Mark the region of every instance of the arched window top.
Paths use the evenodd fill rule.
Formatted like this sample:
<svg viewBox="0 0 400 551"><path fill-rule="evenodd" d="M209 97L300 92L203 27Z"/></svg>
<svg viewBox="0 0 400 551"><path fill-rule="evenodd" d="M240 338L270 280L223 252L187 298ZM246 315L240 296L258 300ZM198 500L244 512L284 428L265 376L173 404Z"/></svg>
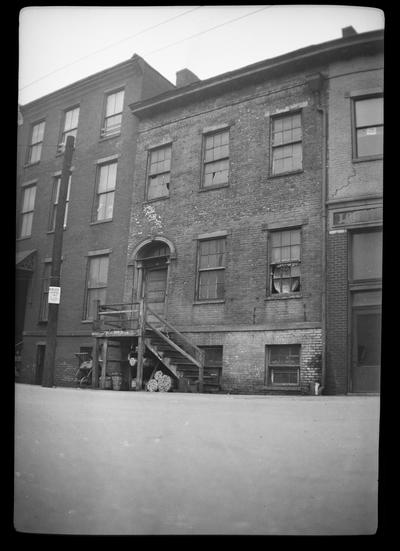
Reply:
<svg viewBox="0 0 400 551"><path fill-rule="evenodd" d="M154 242L144 246L138 253L137 258L141 260L148 259L164 257L171 255L170 254L169 246L164 243L158 242Z"/></svg>

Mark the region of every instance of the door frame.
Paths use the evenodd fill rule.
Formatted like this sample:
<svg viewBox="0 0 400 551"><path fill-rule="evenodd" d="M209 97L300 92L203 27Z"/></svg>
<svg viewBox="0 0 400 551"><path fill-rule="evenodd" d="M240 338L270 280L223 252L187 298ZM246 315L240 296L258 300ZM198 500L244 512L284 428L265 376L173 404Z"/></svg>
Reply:
<svg viewBox="0 0 400 551"><path fill-rule="evenodd" d="M350 309L350 341L349 345L350 351L350 356L349 383L349 392L356 394L362 394L367 392L376 393L380 393L380 384L378 390L364 391L360 391L354 390L353 383L354 385L353 376L353 370L357 362L354 358L357 342L357 316L360 312L375 314L382 314L382 305L366 305L364 306L351 306ZM378 368L381 369L381 361Z"/></svg>

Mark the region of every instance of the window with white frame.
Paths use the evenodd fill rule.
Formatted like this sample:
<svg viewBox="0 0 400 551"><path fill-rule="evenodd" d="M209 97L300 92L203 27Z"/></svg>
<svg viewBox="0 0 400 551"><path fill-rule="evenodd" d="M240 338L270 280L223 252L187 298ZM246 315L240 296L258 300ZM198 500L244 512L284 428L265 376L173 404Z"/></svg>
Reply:
<svg viewBox="0 0 400 551"><path fill-rule="evenodd" d="M383 97L371 97L358 99L354 100L354 131L355 135L354 146L354 157L359 158L375 156L381 156L383 153L383 138L384 132L383 109Z"/></svg>
<svg viewBox="0 0 400 551"><path fill-rule="evenodd" d="M97 180L95 201L94 210L93 221L100 221L112 219L113 215L114 198L115 194L117 173L117 161L107 163L98 165L97 172Z"/></svg>
<svg viewBox="0 0 400 551"><path fill-rule="evenodd" d="M44 137L45 125L45 121L42 121L33 125L31 131L31 138L30 145L28 151L28 157L27 162L30 164L36 163L40 161Z"/></svg>
<svg viewBox="0 0 400 551"><path fill-rule="evenodd" d="M108 255L100 255L98 256L90 256L88 260L86 288L84 320L93 320L96 312L96 301L99 300L100 304L104 304L106 300L107 286L108 277L109 257Z"/></svg>
<svg viewBox="0 0 400 551"><path fill-rule="evenodd" d="M272 345L267 347L268 385L273 386L298 386L300 383L300 345Z"/></svg>
<svg viewBox="0 0 400 551"><path fill-rule="evenodd" d="M201 301L203 300L224 299L225 295L225 276L226 254L226 239L225 237L198 241L198 263L197 286L197 300Z"/></svg>
<svg viewBox="0 0 400 551"><path fill-rule="evenodd" d="M66 140L68 136L72 136L76 139L78 125L80 108L75 106L74 108L67 110L64 115L64 121L63 130L61 136L61 145L65 147Z"/></svg>
<svg viewBox="0 0 400 551"><path fill-rule="evenodd" d="M225 185L228 183L229 167L229 130L225 130L209 134L204 135L203 151L204 155L203 160L203 188Z"/></svg>
<svg viewBox="0 0 400 551"><path fill-rule="evenodd" d="M300 271L301 249L301 229L299 228L271 232L269 241L270 245L270 293L273 295L297 292L300 292Z"/></svg>
<svg viewBox="0 0 400 551"><path fill-rule="evenodd" d="M101 132L102 137L110 136L114 134L118 134L121 130L122 118L124 99L124 90L121 90L108 94L106 98L105 113L102 131Z"/></svg>
<svg viewBox="0 0 400 551"><path fill-rule="evenodd" d="M276 116L272 118L272 138L271 142L272 156L272 175L276 175L296 171L302 169L302 126L301 113L288 114L281 116Z"/></svg>
<svg viewBox="0 0 400 551"><path fill-rule="evenodd" d="M172 145L170 144L149 151L147 187L147 200L152 200L167 197L169 196L171 165Z"/></svg>
<svg viewBox="0 0 400 551"><path fill-rule="evenodd" d="M20 221L20 230L19 237L22 238L29 237L31 236L36 194L36 185L31 185L23 188L22 204L21 208Z"/></svg>
<svg viewBox="0 0 400 551"><path fill-rule="evenodd" d="M61 176L57 176L54 180L53 186L51 203L49 220L48 231L55 231L55 227L57 210L59 201L59 197L61 181ZM63 225L64 229L66 228L68 215L70 194L71 180L71 174L69 177L65 208L64 221Z"/></svg>

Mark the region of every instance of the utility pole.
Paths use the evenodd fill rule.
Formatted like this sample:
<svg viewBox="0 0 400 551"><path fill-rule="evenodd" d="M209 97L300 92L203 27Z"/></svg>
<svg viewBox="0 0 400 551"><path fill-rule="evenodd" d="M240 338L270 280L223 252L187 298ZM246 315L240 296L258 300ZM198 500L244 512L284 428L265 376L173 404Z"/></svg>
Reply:
<svg viewBox="0 0 400 551"><path fill-rule="evenodd" d="M74 136L68 136L66 141L60 185L58 197L58 201L56 213L54 239L53 243L52 258L50 281L50 286L55 287L54 292L60 289L60 273L61 269L64 223L68 185L71 169L71 165L74 146ZM52 302L49 288L49 295L47 333L45 357L42 384L43 387L52 387L54 383L54 373L56 352L59 298Z"/></svg>

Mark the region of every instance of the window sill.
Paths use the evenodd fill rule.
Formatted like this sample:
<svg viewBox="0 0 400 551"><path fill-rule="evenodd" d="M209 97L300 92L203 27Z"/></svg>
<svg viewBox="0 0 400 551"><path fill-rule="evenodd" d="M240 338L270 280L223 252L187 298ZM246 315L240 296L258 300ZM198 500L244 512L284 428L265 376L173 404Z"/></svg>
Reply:
<svg viewBox="0 0 400 551"><path fill-rule="evenodd" d="M298 170L287 172L276 174L270 174L268 177L268 179L274 179L278 178L283 177L294 175L298 175L304 173L304 169L299 169L301 170Z"/></svg>
<svg viewBox="0 0 400 551"><path fill-rule="evenodd" d="M15 240L17 241L21 241L29 239L33 236L30 235L29 236L19 237Z"/></svg>
<svg viewBox="0 0 400 551"><path fill-rule="evenodd" d="M222 184L224 185L207 186L201 187L198 191L199 193L213 190L221 189L229 187L229 184Z"/></svg>
<svg viewBox="0 0 400 551"><path fill-rule="evenodd" d="M279 300L296 299L302 299L303 297L302 293L287 293L283 294L280 294L267 296L264 300L267 301Z"/></svg>
<svg viewBox="0 0 400 551"><path fill-rule="evenodd" d="M55 233L55 230L49 230L45 233L48 235L51 235ZM64 232L67 228L65 227L63 228Z"/></svg>
<svg viewBox="0 0 400 551"><path fill-rule="evenodd" d="M92 324L94 320L90 319L91 320L81 320L81 323L86 324Z"/></svg>
<svg viewBox="0 0 400 551"><path fill-rule="evenodd" d="M35 166L41 163L39 162L41 161L37 161L33 163L26 163L23 165L25 169L26 168L27 168Z"/></svg>
<svg viewBox="0 0 400 551"><path fill-rule="evenodd" d="M195 301L193 303L193 305L214 304L221 304L225 303L225 299L214 299L216 300L209 299L211 300Z"/></svg>
<svg viewBox="0 0 400 551"><path fill-rule="evenodd" d="M379 160L383 160L383 155L372 155L374 156L369 156L353 158L352 161L354 163L366 162L371 161Z"/></svg>
<svg viewBox="0 0 400 551"><path fill-rule="evenodd" d="M166 200L170 198L169 194L168 196L157 197L157 198L152 199L148 199L143 203L144 205L156 202L162 200Z"/></svg>
<svg viewBox="0 0 400 551"><path fill-rule="evenodd" d="M99 141L100 142L106 141L120 136L121 135L121 131L117 132L110 135L100 136Z"/></svg>
<svg viewBox="0 0 400 551"><path fill-rule="evenodd" d="M109 219L100 220L91 222L90 223L91 226L111 222L113 221L113 218L109 218Z"/></svg>

